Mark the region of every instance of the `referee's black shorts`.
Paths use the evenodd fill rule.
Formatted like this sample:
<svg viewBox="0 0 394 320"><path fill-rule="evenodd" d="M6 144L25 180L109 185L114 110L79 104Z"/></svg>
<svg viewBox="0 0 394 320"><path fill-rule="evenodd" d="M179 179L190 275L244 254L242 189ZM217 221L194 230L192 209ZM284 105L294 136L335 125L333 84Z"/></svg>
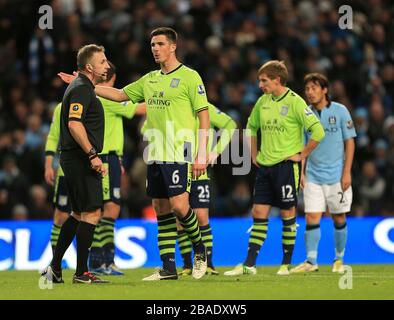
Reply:
<svg viewBox="0 0 394 320"><path fill-rule="evenodd" d="M103 204L102 177L101 174L91 169L88 157L82 150L71 150L69 151L62 151L60 157L60 163L65 175L71 203L72 210L77 213L86 212L91 212L101 208Z"/></svg>

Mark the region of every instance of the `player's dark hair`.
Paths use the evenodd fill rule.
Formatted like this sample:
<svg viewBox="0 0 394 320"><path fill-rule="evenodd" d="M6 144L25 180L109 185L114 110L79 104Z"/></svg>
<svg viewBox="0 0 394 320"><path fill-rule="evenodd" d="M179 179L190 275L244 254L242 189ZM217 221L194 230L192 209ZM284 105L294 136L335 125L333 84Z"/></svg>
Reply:
<svg viewBox="0 0 394 320"><path fill-rule="evenodd" d="M112 78L116 73L116 69L115 65L111 62L107 60L107 61L109 65L109 69L107 71L107 77L106 81L110 81Z"/></svg>
<svg viewBox="0 0 394 320"><path fill-rule="evenodd" d="M77 64L78 70L83 71L85 68L86 64L88 64L94 53L99 52L105 52L105 48L103 46L99 46L95 44L90 44L82 47L78 50L77 57Z"/></svg>
<svg viewBox="0 0 394 320"><path fill-rule="evenodd" d="M258 75L261 75L263 73L267 75L267 77L273 80L277 77L279 77L281 85L285 86L287 82L288 76L288 71L284 62L285 61L271 60L267 62L262 66L261 66L258 72Z"/></svg>
<svg viewBox="0 0 394 320"><path fill-rule="evenodd" d="M169 41L170 41L176 44L178 39L178 36L175 30L171 28L167 27L160 27L153 30L150 35L151 37L159 35L165 35Z"/></svg>
<svg viewBox="0 0 394 320"><path fill-rule="evenodd" d="M328 95L329 86L329 82L326 76L320 73L310 73L304 76L304 86L308 85L306 84L310 82L311 82L318 85L323 89L327 88L326 98L328 102L330 102L329 93Z"/></svg>

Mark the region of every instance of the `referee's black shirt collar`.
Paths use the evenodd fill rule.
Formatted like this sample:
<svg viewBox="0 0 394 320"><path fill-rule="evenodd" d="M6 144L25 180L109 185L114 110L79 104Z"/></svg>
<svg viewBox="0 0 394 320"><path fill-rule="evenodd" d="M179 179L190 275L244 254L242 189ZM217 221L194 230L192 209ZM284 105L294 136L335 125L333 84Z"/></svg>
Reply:
<svg viewBox="0 0 394 320"><path fill-rule="evenodd" d="M80 72L78 74L78 78L79 78L85 83L91 84L89 85L92 87L93 91L95 87L90 79L84 74Z"/></svg>

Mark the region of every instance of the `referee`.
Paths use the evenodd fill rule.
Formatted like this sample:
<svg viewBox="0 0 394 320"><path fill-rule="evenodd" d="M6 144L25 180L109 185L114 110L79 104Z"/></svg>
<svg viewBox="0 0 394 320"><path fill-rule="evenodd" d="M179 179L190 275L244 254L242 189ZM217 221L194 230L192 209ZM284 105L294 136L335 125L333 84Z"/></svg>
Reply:
<svg viewBox="0 0 394 320"><path fill-rule="evenodd" d="M65 175L73 212L62 227L58 241L51 264L41 274L55 283L62 283L61 261L67 249L76 235L77 243L77 265L76 272L73 278L73 283L106 283L107 281L102 280L88 272L87 261L90 247L92 243L95 228L100 219L101 209L103 203L102 184L102 176L107 174L106 170L97 154L102 150L104 137L104 112L101 102L97 99L94 89L96 84L105 80L109 66L102 46L91 44L83 47L78 51L77 60L79 75L67 88L63 98L61 112L60 145L60 163Z"/></svg>

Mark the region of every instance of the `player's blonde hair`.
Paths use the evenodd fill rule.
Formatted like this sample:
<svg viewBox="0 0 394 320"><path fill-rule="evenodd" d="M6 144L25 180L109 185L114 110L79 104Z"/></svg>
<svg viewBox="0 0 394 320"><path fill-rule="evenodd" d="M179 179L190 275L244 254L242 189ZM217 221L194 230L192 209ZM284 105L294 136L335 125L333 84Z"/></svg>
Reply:
<svg viewBox="0 0 394 320"><path fill-rule="evenodd" d="M279 76L281 85L285 86L287 82L288 76L288 71L285 65L284 61L274 60L270 60L263 65L259 68L258 73L259 76L264 73L266 76L272 80Z"/></svg>

